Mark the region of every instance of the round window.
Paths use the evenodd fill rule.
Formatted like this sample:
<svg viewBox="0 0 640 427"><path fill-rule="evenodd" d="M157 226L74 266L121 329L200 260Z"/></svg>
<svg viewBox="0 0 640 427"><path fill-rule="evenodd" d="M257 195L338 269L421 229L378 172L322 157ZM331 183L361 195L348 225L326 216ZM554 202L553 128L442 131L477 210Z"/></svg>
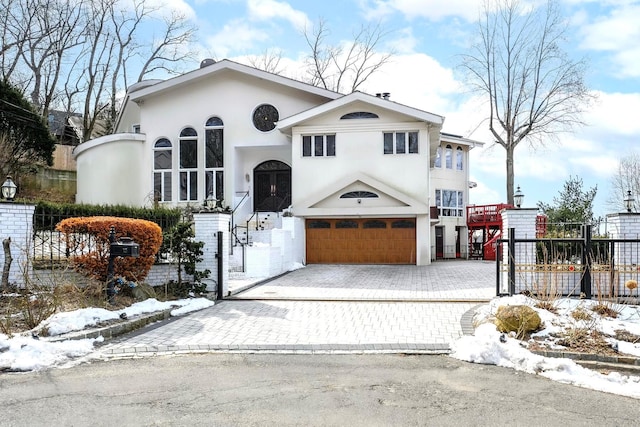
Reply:
<svg viewBox="0 0 640 427"><path fill-rule="evenodd" d="M267 132L273 130L276 126L279 119L279 114L277 109L273 106L269 104L262 104L257 107L254 111L253 116L253 121L255 128L263 132Z"/></svg>

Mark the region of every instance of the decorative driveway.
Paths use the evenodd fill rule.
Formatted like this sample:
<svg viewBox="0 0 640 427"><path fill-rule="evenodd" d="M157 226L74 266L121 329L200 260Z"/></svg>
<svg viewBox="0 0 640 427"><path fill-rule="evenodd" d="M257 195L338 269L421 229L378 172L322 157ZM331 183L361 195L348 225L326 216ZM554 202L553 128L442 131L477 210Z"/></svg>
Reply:
<svg viewBox="0 0 640 427"><path fill-rule="evenodd" d="M450 261L419 267L412 266L310 265L244 291L207 309L142 330L135 334L109 343L99 350L106 357L125 357L172 353L221 351L226 352L347 353L391 352L398 353L448 353L451 343L470 328L473 308L493 297L495 293L495 263L479 261Z"/></svg>

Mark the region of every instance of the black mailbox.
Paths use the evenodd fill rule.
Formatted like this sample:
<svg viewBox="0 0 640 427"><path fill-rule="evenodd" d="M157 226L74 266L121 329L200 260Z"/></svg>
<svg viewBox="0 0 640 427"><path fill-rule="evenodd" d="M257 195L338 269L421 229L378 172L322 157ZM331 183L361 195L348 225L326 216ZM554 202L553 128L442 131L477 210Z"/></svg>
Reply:
<svg viewBox="0 0 640 427"><path fill-rule="evenodd" d="M139 257L139 244L135 243L131 238L127 237L123 237L118 241L114 242L110 244L110 257Z"/></svg>

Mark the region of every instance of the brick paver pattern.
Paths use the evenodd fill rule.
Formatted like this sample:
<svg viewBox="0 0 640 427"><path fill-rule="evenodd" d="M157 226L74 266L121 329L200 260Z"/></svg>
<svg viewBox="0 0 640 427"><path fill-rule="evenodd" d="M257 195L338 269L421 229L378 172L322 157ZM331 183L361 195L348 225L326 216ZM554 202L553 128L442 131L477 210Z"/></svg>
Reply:
<svg viewBox="0 0 640 427"><path fill-rule="evenodd" d="M325 352L408 352L441 353L449 351L451 343L462 335L464 328L461 322L480 301L490 299L495 293L495 264L486 262L460 261L436 263L426 267L404 266L308 266L238 294L237 299L225 300L209 308L142 331L138 334L114 341L102 347L101 353L107 357L179 352L218 351ZM448 299L459 302L443 302Z"/></svg>

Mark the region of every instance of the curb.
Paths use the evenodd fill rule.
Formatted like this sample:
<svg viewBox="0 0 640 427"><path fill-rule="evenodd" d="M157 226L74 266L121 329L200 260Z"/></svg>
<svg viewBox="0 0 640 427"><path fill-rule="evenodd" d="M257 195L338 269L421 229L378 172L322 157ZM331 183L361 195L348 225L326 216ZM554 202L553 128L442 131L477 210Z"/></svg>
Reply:
<svg viewBox="0 0 640 427"><path fill-rule="evenodd" d="M48 337L46 341L54 342L70 340L90 339L94 339L101 336L106 340L112 339L122 335L142 328L152 323L172 318L171 313L172 309L167 309L162 311L140 316L132 319L110 325L103 327L78 331L52 337Z"/></svg>

